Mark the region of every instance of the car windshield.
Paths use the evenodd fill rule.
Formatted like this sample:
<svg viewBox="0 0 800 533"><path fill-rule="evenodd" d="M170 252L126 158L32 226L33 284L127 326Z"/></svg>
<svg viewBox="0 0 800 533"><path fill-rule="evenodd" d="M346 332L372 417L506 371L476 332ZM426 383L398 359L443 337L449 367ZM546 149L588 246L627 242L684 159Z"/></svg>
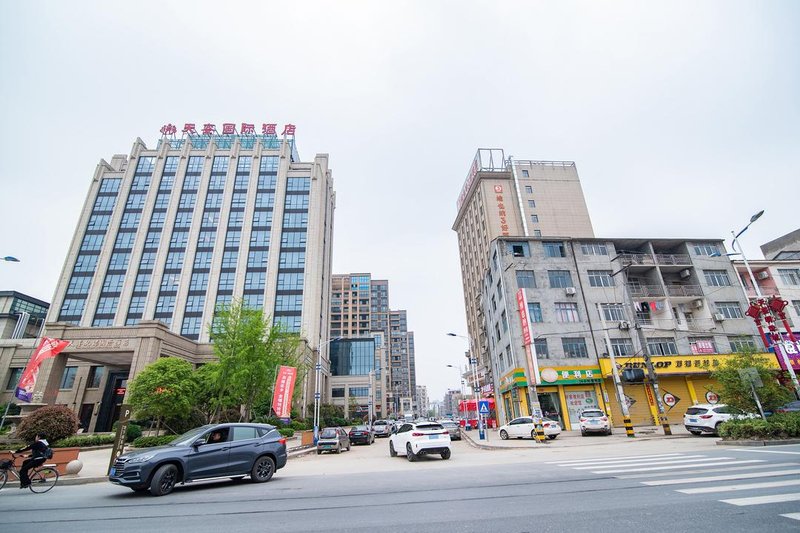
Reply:
<svg viewBox="0 0 800 533"><path fill-rule="evenodd" d="M457 424L453 422L443 422L440 424L444 427L457 427Z"/></svg>
<svg viewBox="0 0 800 533"><path fill-rule="evenodd" d="M425 431L436 430L440 430L444 429L442 425L437 423L436 424L432 423L430 424L420 424L416 426L416 429Z"/></svg>
<svg viewBox="0 0 800 533"><path fill-rule="evenodd" d="M352 428L351 431L367 431L367 427L365 426L356 426Z"/></svg>
<svg viewBox="0 0 800 533"><path fill-rule="evenodd" d="M600 417L604 416L604 413L598 410L595 410L591 411L587 410L582 413L582 416L587 418L592 417Z"/></svg>
<svg viewBox="0 0 800 533"><path fill-rule="evenodd" d="M173 440L168 444L171 446L175 446L188 445L195 441L197 437L212 427L212 425L206 425L191 430L179 436Z"/></svg>
<svg viewBox="0 0 800 533"><path fill-rule="evenodd" d="M337 434L335 430L333 429L324 429L319 437L324 438L336 438Z"/></svg>
<svg viewBox="0 0 800 533"><path fill-rule="evenodd" d="M375 422L374 425L387 425L387 422L382 420L379 420Z"/></svg>
<svg viewBox="0 0 800 533"><path fill-rule="evenodd" d="M686 412L686 415L696 415L705 414L708 410L704 408L693 407L689 407Z"/></svg>

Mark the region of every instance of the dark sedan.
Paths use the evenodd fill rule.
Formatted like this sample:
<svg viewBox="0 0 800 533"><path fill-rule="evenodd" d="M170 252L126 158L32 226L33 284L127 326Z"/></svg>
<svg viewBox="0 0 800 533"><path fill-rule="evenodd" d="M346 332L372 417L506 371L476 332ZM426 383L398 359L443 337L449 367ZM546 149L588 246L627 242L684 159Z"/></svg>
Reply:
<svg viewBox="0 0 800 533"><path fill-rule="evenodd" d="M351 428L348 435L351 443L354 444L365 444L369 445L373 443L375 438L373 433L369 427L361 425L362 426L355 426Z"/></svg>
<svg viewBox="0 0 800 533"><path fill-rule="evenodd" d="M159 496L170 493L176 484L217 477L231 477L237 480L249 475L252 481L257 483L269 481L277 470L285 466L287 460L286 441L274 426L263 424L216 424L196 428L178 437L168 445L131 452L119 457L110 471L109 481L139 491L149 490L152 495Z"/></svg>

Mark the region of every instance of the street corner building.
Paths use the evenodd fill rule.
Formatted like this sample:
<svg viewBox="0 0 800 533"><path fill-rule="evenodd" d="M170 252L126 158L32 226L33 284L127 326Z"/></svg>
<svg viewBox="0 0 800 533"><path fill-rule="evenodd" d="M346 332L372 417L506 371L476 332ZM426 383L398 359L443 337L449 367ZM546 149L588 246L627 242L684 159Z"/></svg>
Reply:
<svg viewBox="0 0 800 533"><path fill-rule="evenodd" d="M135 141L129 155L114 155L109 162L101 159L90 181L88 193L47 315L43 334L72 342L63 353L42 363L31 408L46 404L66 404L75 410L87 431L109 431L127 392L127 382L159 357L175 356L197 365L214 359L208 328L217 307L240 299L247 307L261 309L276 324L300 335L304 356L301 364L310 369L322 350L323 373L330 375L327 343L335 194L327 154L317 154L312 161L300 161L295 143L295 126L287 125L280 137L273 124L264 124L259 135L252 124L223 124L222 133L208 123L200 130L188 123L179 137L175 126L165 126L155 148L150 150L140 138ZM12 347L2 347L0 368L8 374L7 383L24 367L33 349L33 339L21 339ZM313 401L313 386L307 376L301 386L304 406ZM1 400L10 401L13 393L6 387Z"/></svg>

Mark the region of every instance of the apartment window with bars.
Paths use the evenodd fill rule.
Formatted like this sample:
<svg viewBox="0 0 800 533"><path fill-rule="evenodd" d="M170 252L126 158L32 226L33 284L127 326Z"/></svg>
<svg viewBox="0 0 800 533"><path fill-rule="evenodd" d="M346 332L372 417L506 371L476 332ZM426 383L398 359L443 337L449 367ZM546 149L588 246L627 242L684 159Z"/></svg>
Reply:
<svg viewBox="0 0 800 533"><path fill-rule="evenodd" d="M601 310L603 313L604 319L610 321L625 321L625 314L623 304L619 303L605 303L601 305Z"/></svg>
<svg viewBox="0 0 800 533"><path fill-rule="evenodd" d="M678 354L676 343L674 338L661 337L647 338L647 347L649 355L673 355Z"/></svg>
<svg viewBox="0 0 800 533"><path fill-rule="evenodd" d="M546 359L550 357L548 344L546 338L539 339L535 339L533 343L536 351L537 358L541 358Z"/></svg>
<svg viewBox="0 0 800 533"><path fill-rule="evenodd" d="M694 249L695 255L700 256L706 256L719 255L720 253L718 245L714 243L694 243Z"/></svg>
<svg viewBox="0 0 800 533"><path fill-rule="evenodd" d="M552 241L548 242L542 242L542 244L546 257L552 258L561 257L566 257L565 246L563 242L557 241Z"/></svg>
<svg viewBox="0 0 800 533"><path fill-rule="evenodd" d="M562 338L562 344L565 356L565 357L582 358L588 358L588 352L584 338L580 337L578 338Z"/></svg>
<svg viewBox="0 0 800 533"><path fill-rule="evenodd" d="M578 308L577 303L571 302L558 302L554 304L557 321L562 323L575 322L579 322Z"/></svg>
<svg viewBox="0 0 800 533"><path fill-rule="evenodd" d="M516 276L518 288L536 288L536 284L534 275L534 271L526 270L516 270Z"/></svg>
<svg viewBox="0 0 800 533"><path fill-rule="evenodd" d="M739 319L744 317L741 307L739 302L716 302L715 305L718 312L722 314L725 318L732 319Z"/></svg>
<svg viewBox="0 0 800 533"><path fill-rule="evenodd" d="M781 269L777 269L777 270L783 284L795 286L800 285L800 269Z"/></svg>
<svg viewBox="0 0 800 533"><path fill-rule="evenodd" d="M731 284L728 274L727 270L703 270L704 275L707 285L712 286L730 286Z"/></svg>
<svg viewBox="0 0 800 533"><path fill-rule="evenodd" d="M570 271L564 270L553 270L548 272L549 282L551 288L561 288L572 287L573 285Z"/></svg>
<svg viewBox="0 0 800 533"><path fill-rule="evenodd" d="M756 350L756 344L752 337L744 336L738 336L736 337L729 337L729 341L731 348L731 352L745 352L752 351Z"/></svg>
<svg viewBox="0 0 800 533"><path fill-rule="evenodd" d="M622 356L634 356L634 350L632 342L630 339L611 339L611 346L615 356L619 357Z"/></svg>
<svg viewBox="0 0 800 533"><path fill-rule="evenodd" d="M589 270L588 275L590 286L595 287L614 287L614 282L611 276L611 271L601 270Z"/></svg>
<svg viewBox="0 0 800 533"><path fill-rule="evenodd" d="M539 323L543 322L543 318L541 306L539 302L528 302L528 308L529 320L533 323Z"/></svg>
<svg viewBox="0 0 800 533"><path fill-rule="evenodd" d="M581 253L584 255L599 255L608 256L608 251L606 244L597 243L581 243Z"/></svg>

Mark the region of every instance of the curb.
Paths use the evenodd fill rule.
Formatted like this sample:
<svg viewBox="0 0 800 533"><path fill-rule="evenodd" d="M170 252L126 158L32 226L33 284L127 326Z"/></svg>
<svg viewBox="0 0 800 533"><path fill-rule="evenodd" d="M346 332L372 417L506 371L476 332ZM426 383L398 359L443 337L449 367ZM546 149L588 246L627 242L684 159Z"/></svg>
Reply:
<svg viewBox="0 0 800 533"><path fill-rule="evenodd" d="M726 441L720 440L715 443L718 445L743 446L772 446L791 445L800 444L800 439L784 439L782 440L734 440Z"/></svg>
<svg viewBox="0 0 800 533"><path fill-rule="evenodd" d="M629 443L654 440L691 438L693 435L651 435L647 433L636 435L634 439L616 440L601 442L595 442L591 445L610 445L624 442ZM469 443L474 448L486 450L501 450L542 449L542 444L533 443L528 446L497 446L489 444L484 444L475 441L470 437L465 435L462 439ZM544 443L545 447L553 449L563 449L582 446L570 446L566 447L558 446L548 446L553 442L549 440ZM800 443L800 439L796 442L791 444Z"/></svg>

